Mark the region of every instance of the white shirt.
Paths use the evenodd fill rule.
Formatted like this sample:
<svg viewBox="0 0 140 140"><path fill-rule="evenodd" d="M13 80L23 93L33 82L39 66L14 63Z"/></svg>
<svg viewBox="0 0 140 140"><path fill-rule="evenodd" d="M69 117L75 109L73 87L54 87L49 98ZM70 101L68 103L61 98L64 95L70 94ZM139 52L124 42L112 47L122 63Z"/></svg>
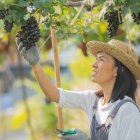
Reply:
<svg viewBox="0 0 140 140"><path fill-rule="evenodd" d="M109 136L108 140L140 140L140 113L136 106L132 103L130 102L126 102L128 103L123 104L119 110L113 121L113 123L111 127L109 132ZM64 90L59 88L60 97L58 105L62 107L65 107L69 108L78 109L84 110L87 114L89 119L89 127L91 124L92 118L94 114L92 109L95 102L96 96L95 92L94 90L74 91L70 91ZM106 104L108 105L103 105L101 104L101 100L100 98L98 105L96 114L96 118L99 124L105 123L106 117L107 119L108 114L113 108L120 100L115 101L117 102ZM124 100L125 99L130 98L127 96L125 96Z"/></svg>

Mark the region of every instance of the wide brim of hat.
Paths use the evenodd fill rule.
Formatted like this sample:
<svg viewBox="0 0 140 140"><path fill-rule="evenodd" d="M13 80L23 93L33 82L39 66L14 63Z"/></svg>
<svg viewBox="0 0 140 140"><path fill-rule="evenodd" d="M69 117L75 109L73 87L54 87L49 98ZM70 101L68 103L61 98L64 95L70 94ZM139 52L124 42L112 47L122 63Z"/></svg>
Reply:
<svg viewBox="0 0 140 140"><path fill-rule="evenodd" d="M131 57L127 54L122 51L122 50L107 43L102 42L98 41L92 41L88 42L86 46L87 46L87 50L92 54L95 56L96 56L96 54L100 52L104 52L112 56L118 60L122 63L131 71L134 76L136 80L140 80L140 65Z"/></svg>

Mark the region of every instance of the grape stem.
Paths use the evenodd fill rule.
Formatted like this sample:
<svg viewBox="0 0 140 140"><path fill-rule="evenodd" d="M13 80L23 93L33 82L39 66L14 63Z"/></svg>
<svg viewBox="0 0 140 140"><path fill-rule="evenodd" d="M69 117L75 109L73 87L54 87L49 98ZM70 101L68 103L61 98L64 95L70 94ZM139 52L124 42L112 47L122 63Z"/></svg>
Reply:
<svg viewBox="0 0 140 140"><path fill-rule="evenodd" d="M50 34L47 39L42 43L41 47L39 47L39 53L40 53L46 43L50 38Z"/></svg>
<svg viewBox="0 0 140 140"><path fill-rule="evenodd" d="M74 18L72 20L70 24L72 26L73 25L80 14L87 0L84 0L84 1L81 6L78 12Z"/></svg>
<svg viewBox="0 0 140 140"><path fill-rule="evenodd" d="M126 24L125 28L126 26L127 37L129 42L130 50L132 49L131 46L131 44L130 34L129 30L127 20L125 17L123 17L125 21L124 23Z"/></svg>

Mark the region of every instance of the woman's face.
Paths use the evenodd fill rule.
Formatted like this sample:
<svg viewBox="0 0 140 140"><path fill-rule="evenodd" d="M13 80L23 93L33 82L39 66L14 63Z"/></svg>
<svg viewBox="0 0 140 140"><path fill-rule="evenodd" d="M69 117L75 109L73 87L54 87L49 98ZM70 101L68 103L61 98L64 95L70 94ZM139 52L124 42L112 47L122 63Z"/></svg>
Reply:
<svg viewBox="0 0 140 140"><path fill-rule="evenodd" d="M117 74L117 67L115 65L115 61L113 57L105 53L101 52L97 54L95 63L91 66L93 66L93 69L92 80L97 83L100 84L106 83L111 81L115 79L113 78L116 78Z"/></svg>

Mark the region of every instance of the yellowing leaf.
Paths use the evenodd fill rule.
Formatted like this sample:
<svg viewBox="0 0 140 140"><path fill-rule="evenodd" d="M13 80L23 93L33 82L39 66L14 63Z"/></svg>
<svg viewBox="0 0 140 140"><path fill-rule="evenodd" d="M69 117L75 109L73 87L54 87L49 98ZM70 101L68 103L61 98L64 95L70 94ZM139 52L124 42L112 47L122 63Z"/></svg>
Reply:
<svg viewBox="0 0 140 140"><path fill-rule="evenodd" d="M107 25L105 23L101 22L99 24L99 29L101 33L105 33L107 28Z"/></svg>
<svg viewBox="0 0 140 140"><path fill-rule="evenodd" d="M19 112L15 115L13 117L11 121L11 126L13 129L17 129L22 127L22 126L25 122L27 119L27 113L22 110L23 111Z"/></svg>

